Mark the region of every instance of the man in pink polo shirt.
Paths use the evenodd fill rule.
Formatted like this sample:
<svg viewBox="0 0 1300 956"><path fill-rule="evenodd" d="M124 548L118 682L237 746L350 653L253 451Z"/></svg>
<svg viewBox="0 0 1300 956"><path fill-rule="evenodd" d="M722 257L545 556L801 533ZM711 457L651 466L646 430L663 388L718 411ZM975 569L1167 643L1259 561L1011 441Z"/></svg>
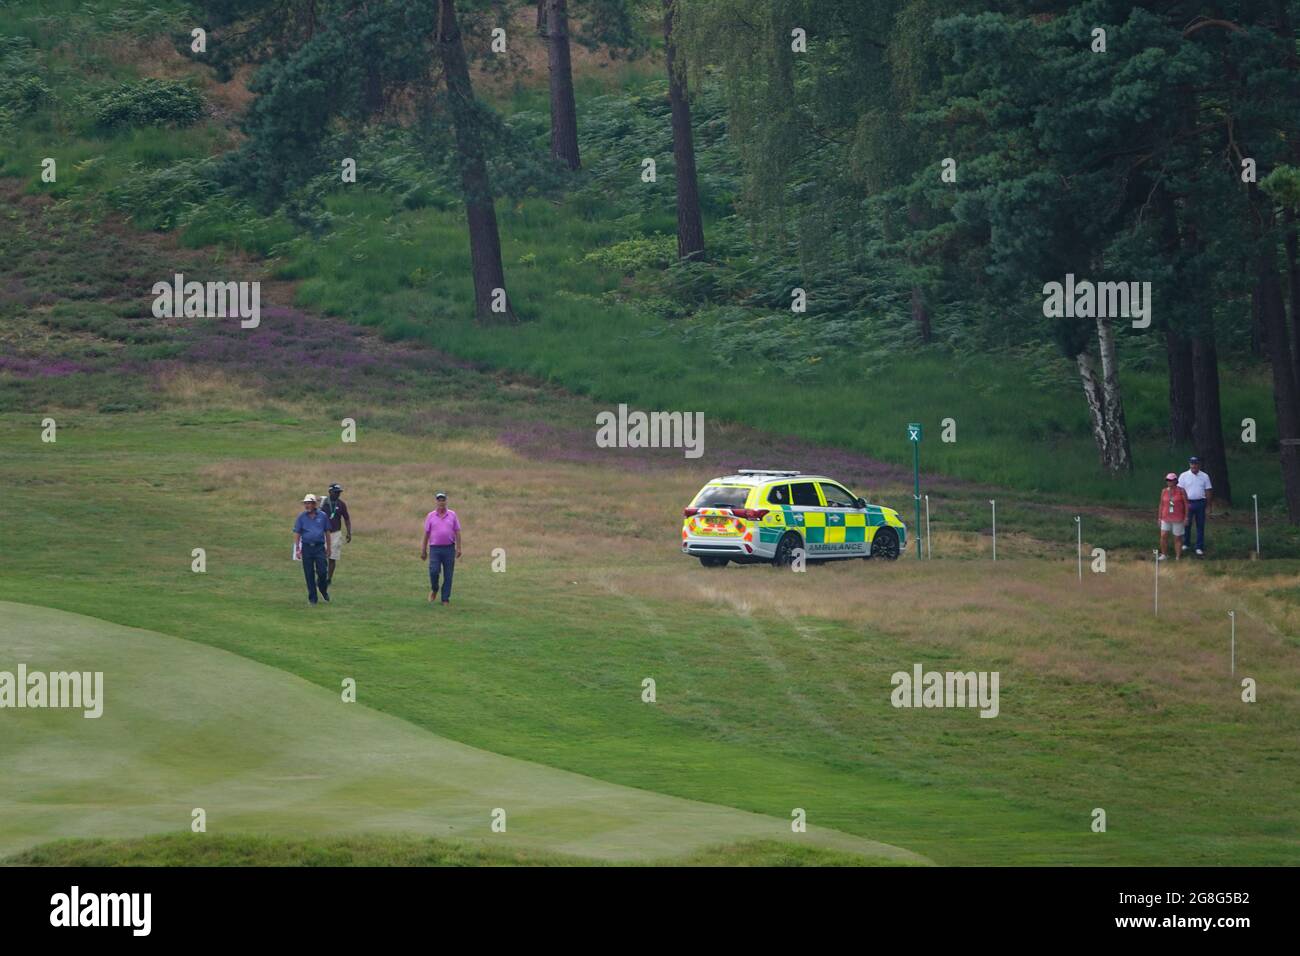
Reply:
<svg viewBox="0 0 1300 956"><path fill-rule="evenodd" d="M436 495L437 507L426 516L420 559L429 561L429 574L431 587L429 602L434 602L438 593L440 572L442 577L441 600L442 605L449 605L455 559L461 557L461 528L456 512L447 509L447 493L439 491Z"/></svg>

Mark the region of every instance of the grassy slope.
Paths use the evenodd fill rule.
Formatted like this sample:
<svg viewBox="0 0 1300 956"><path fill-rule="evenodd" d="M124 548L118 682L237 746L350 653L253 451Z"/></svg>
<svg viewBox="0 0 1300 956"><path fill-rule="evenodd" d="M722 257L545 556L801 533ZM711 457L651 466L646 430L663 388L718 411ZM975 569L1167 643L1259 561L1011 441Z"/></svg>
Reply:
<svg viewBox="0 0 1300 956"><path fill-rule="evenodd" d="M280 274L303 279L299 302L381 329L387 334L418 339L495 367L517 369L609 403L649 409L683 409L865 453L893 462L910 462L905 423L919 420L927 428L923 456L926 470L1067 500L1142 503L1165 471L1179 467L1181 449L1170 452L1158 434L1166 411L1162 373L1126 373L1126 409L1135 431L1135 454L1146 470L1130 480L1110 480L1099 474L1077 387L1036 387L1026 366L1008 356L969 356L959 363L938 352L901 353L870 375L852 362L829 356L812 372L741 359L719 367L707 347L685 341L663 320L601 298L619 286L621 276L580 260L583 253L625 237L625 225L575 216L545 201L531 201L499 211L511 297L532 320L517 328L487 328L465 321L472 296L461 217L455 212L399 212L383 197L361 193L333 200L329 205L344 223L323 242L304 241L289 248ZM1225 376L1223 403L1226 434L1238 435L1243 417L1255 417L1266 440L1271 433L1271 401L1265 380L1255 369ZM1233 479L1246 494L1259 493L1268 518L1280 486L1274 456L1233 446ZM957 422L957 441L940 442L941 422L950 416ZM407 277L420 268L437 279L410 289Z"/></svg>
<svg viewBox="0 0 1300 956"><path fill-rule="evenodd" d="M1161 625L1144 616L1149 578L1142 565L1115 566L1076 592L1070 565L1040 560L820 567L804 577L736 568L711 577L672 553L673 511L703 477L691 468L630 470L617 458L583 465L520 460L485 436L452 440L366 429L358 446L335 445L332 420L310 409L240 405L255 396L230 390L206 394L202 406L111 416L68 412L57 445L41 445L33 417L4 416L0 477L11 489L10 535L21 545L0 556L0 597L59 607L212 644L333 687L344 670L357 678L372 706L466 743L651 790L783 816L801 805L820 823L905 846L944 862L1281 862L1292 859L1294 760L1276 745L1296 719L1294 642L1271 629L1289 621L1271 598L1237 601L1243 665L1268 688L1268 704L1244 709L1222 673L1225 596L1190 569L1167 576ZM292 502L326 473L348 484L359 529L324 630L303 609L297 569L282 557ZM423 570L410 553L412 529L432 479L457 489L470 537L449 632L423 600ZM1002 670L1003 714L983 722L971 712L903 712L888 707L889 674L914 662ZM1087 832L1087 813L1101 804L1118 820L1104 841ZM660 700L653 709L638 701L643 677L657 680ZM189 572L190 548L209 547L208 574ZM489 551L506 548L509 572L491 574ZM436 477L429 474L430 441L436 442ZM86 547L88 522L99 544Z"/></svg>
<svg viewBox="0 0 1300 956"><path fill-rule="evenodd" d="M611 784L467 747L371 709L364 666L350 665L347 674L357 673L357 703L345 703L336 688L322 689L285 673L200 644L30 605L0 604L0 656L46 671L78 670L104 673L102 716L92 720L62 709L7 712L11 729L0 745L0 856L57 838L142 836L187 830L195 807L204 809L208 834L252 833L294 837L364 834L478 841L524 851L621 861L688 856L714 846L746 841L789 842L858 855L861 862L921 862L911 854L815 826L795 835L785 821ZM491 831L495 807L506 812L506 832Z"/></svg>

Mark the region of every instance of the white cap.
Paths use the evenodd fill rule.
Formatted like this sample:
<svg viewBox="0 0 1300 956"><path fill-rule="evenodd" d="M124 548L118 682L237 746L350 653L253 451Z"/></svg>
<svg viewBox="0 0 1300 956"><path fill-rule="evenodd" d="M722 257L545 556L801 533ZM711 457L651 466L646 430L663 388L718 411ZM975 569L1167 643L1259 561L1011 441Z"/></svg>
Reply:
<svg viewBox="0 0 1300 956"><path fill-rule="evenodd" d="M316 503L318 500L316 496L312 494L308 494L302 499L303 503L310 502Z"/></svg>

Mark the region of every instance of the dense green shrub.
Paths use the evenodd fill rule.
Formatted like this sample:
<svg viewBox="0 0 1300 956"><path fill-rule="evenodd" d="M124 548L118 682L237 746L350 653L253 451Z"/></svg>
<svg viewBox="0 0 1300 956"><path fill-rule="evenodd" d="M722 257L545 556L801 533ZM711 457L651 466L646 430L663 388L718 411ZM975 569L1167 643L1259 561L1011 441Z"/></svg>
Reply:
<svg viewBox="0 0 1300 956"><path fill-rule="evenodd" d="M185 211L212 198L218 187L212 179L212 160L184 160L159 170L150 171L137 164L133 164L132 173L107 191L107 200L115 208L128 215L138 227L154 230L166 230L175 226Z"/></svg>
<svg viewBox="0 0 1300 956"><path fill-rule="evenodd" d="M675 236L658 234L653 236L636 238L614 243L587 254L582 261L589 262L630 275L644 270L669 266L677 258L677 242Z"/></svg>
<svg viewBox="0 0 1300 956"><path fill-rule="evenodd" d="M148 78L138 82L122 84L117 87L93 95L90 102L91 112L96 126L107 129L136 126L189 126L198 121L203 113L203 99L195 89L182 82Z"/></svg>
<svg viewBox="0 0 1300 956"><path fill-rule="evenodd" d="M13 115L20 116L35 110L51 97L51 89L39 78L31 75L21 76L11 76L0 74L0 105Z"/></svg>
<svg viewBox="0 0 1300 956"><path fill-rule="evenodd" d="M39 56L29 40L21 36L0 36L0 130L11 126L20 118L36 110L52 98L52 91L40 76L41 68Z"/></svg>

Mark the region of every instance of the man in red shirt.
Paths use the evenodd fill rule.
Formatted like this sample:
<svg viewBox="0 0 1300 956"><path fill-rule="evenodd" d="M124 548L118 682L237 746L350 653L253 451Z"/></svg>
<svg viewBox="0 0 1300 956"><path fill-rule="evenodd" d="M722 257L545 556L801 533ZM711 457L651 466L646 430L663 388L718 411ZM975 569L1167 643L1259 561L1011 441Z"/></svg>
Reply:
<svg viewBox="0 0 1300 956"><path fill-rule="evenodd" d="M441 604L449 605L455 559L461 557L461 527L456 513L446 507L447 495L441 491L436 494L437 508L426 515L422 542L421 559L428 559L431 588L429 602L434 602L439 589L440 570L442 575Z"/></svg>
<svg viewBox="0 0 1300 956"><path fill-rule="evenodd" d="M1166 486L1162 491L1158 516L1160 531L1160 546L1157 560L1164 560L1166 556L1166 548L1168 535L1173 532L1176 561L1181 558L1184 528L1187 517L1189 505L1186 493L1179 485L1179 476L1173 472L1166 474Z"/></svg>

